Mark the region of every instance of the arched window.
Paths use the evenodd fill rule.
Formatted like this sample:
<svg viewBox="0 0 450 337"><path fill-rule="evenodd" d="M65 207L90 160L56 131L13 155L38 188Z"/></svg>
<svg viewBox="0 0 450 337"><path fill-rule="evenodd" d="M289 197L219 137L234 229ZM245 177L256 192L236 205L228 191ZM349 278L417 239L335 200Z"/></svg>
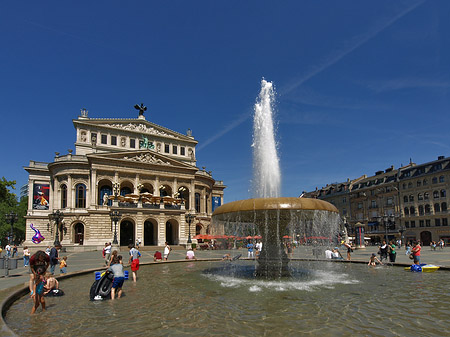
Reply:
<svg viewBox="0 0 450 337"><path fill-rule="evenodd" d="M439 198L439 192L437 191L433 191L433 197L434 199Z"/></svg>
<svg viewBox="0 0 450 337"><path fill-rule="evenodd" d="M66 208L67 206L67 187L64 183L62 186L61 184L61 208Z"/></svg>
<svg viewBox="0 0 450 337"><path fill-rule="evenodd" d="M432 179L432 183L435 184L438 182L438 178L437 177L433 177Z"/></svg>
<svg viewBox="0 0 450 337"><path fill-rule="evenodd" d="M440 197L446 197L446 190L444 189L443 188L440 192Z"/></svg>
<svg viewBox="0 0 450 337"><path fill-rule="evenodd" d="M420 187L422 183L419 179L417 182L417 187Z"/></svg>
<svg viewBox="0 0 450 337"><path fill-rule="evenodd" d="M415 208L416 207L412 206L410 208L410 213L411 215L415 215L416 211L415 212Z"/></svg>
<svg viewBox="0 0 450 337"><path fill-rule="evenodd" d="M108 196L112 195L112 188L108 185L102 185L100 188L98 198L98 205L102 205L104 204L104 200L103 199L105 194ZM112 204L112 200L108 200L107 203L107 205L111 206Z"/></svg>
<svg viewBox="0 0 450 337"><path fill-rule="evenodd" d="M448 203L445 202L441 203L441 211L447 211L447 204Z"/></svg>
<svg viewBox="0 0 450 337"><path fill-rule="evenodd" d="M200 195L199 193L195 193L195 209L197 213L200 213Z"/></svg>
<svg viewBox="0 0 450 337"><path fill-rule="evenodd" d="M425 207L425 212L426 214L430 214L431 212L431 206L428 204L426 204Z"/></svg>
<svg viewBox="0 0 450 337"><path fill-rule="evenodd" d="M435 203L434 206L434 211L435 213L440 212L440 204L439 203Z"/></svg>
<svg viewBox="0 0 450 337"><path fill-rule="evenodd" d="M424 194L424 200L429 200L429 194L430 193L426 192Z"/></svg>
<svg viewBox="0 0 450 337"><path fill-rule="evenodd" d="M409 182L408 184L408 188L412 188L413 187L412 182Z"/></svg>
<svg viewBox="0 0 450 337"><path fill-rule="evenodd" d="M418 208L419 215L424 215L424 210L423 205L419 205Z"/></svg>
<svg viewBox="0 0 450 337"><path fill-rule="evenodd" d="M410 208L406 207L405 206L404 211L405 216L408 216L409 214L409 209Z"/></svg>
<svg viewBox="0 0 450 337"><path fill-rule="evenodd" d="M428 184L427 179L424 179L423 182L423 186L426 186Z"/></svg>
<svg viewBox="0 0 450 337"><path fill-rule="evenodd" d="M132 191L130 187L124 186L126 187L122 187L120 190L120 195L123 196L127 195L128 194L132 194Z"/></svg>
<svg viewBox="0 0 450 337"><path fill-rule="evenodd" d="M440 176L439 178L439 182L441 183L445 182L445 177L444 176Z"/></svg>
<svg viewBox="0 0 450 337"><path fill-rule="evenodd" d="M86 186L83 184L77 184L75 188L76 190L76 202L75 207L78 208L86 208Z"/></svg>
<svg viewBox="0 0 450 337"><path fill-rule="evenodd" d="M408 196L405 195L404 197L404 201L405 203L408 202Z"/></svg>
<svg viewBox="0 0 450 337"><path fill-rule="evenodd" d="M413 195L409 195L409 201L412 202L414 201L414 196Z"/></svg>
<svg viewBox="0 0 450 337"><path fill-rule="evenodd" d="M404 188L402 189L406 189L406 183L403 183L402 187Z"/></svg>
<svg viewBox="0 0 450 337"><path fill-rule="evenodd" d="M423 194L421 193L418 194L418 199L419 201L423 200Z"/></svg>

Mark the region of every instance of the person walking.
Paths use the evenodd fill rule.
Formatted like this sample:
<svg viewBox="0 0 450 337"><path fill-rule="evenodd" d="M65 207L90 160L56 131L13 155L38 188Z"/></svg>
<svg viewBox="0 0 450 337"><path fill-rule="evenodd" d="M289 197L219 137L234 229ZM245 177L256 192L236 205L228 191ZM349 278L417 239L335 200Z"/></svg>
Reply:
<svg viewBox="0 0 450 337"><path fill-rule="evenodd" d="M110 262L111 254L111 242L107 243L106 242L105 251L104 249L105 257L105 266L108 266Z"/></svg>
<svg viewBox="0 0 450 337"><path fill-rule="evenodd" d="M395 263L396 259L396 245L394 244L394 240L391 240L391 241L388 248L389 259L391 263Z"/></svg>
<svg viewBox="0 0 450 337"><path fill-rule="evenodd" d="M138 249L136 249L131 243L128 247L130 248L129 255L130 253L129 263L131 266L132 274L133 278L133 282L136 282L137 276L137 272L139 269L139 258L141 255L141 254Z"/></svg>
<svg viewBox="0 0 450 337"><path fill-rule="evenodd" d="M254 256L254 245L251 240L249 240L247 245L248 253L248 258L253 258Z"/></svg>
<svg viewBox="0 0 450 337"><path fill-rule="evenodd" d="M420 242L421 241L417 241L416 243L415 241L414 247L412 249L413 259L415 264L420 264L421 247Z"/></svg>
<svg viewBox="0 0 450 337"><path fill-rule="evenodd" d="M388 245L387 245L385 240L384 241L383 239L382 244L379 248L379 251L381 263L383 260L383 259L387 260L388 250Z"/></svg>
<svg viewBox="0 0 450 337"><path fill-rule="evenodd" d="M57 245L51 248L50 253L50 257L49 255L50 261L50 272L53 276L54 274L56 265L59 264L59 256L58 251L62 248L61 244L57 244Z"/></svg>
<svg viewBox="0 0 450 337"><path fill-rule="evenodd" d="M117 292L117 298L120 298L122 294L122 288L125 278L123 265L121 259L121 255L114 257L113 261L111 262L111 266L107 269L112 272L114 276L113 282L111 290L111 300L115 299L116 290Z"/></svg>
<svg viewBox="0 0 450 337"><path fill-rule="evenodd" d="M168 243L169 242L165 242L164 255L164 261L167 261L170 253L171 252L171 248Z"/></svg>
<svg viewBox="0 0 450 337"><path fill-rule="evenodd" d="M351 252L353 252L353 250L350 244L346 242L344 242L344 245L347 249L347 260L350 261L351 259Z"/></svg>
<svg viewBox="0 0 450 337"><path fill-rule="evenodd" d="M28 248L26 245L23 250L23 257L24 263L24 267L27 267L29 264L30 257L30 253Z"/></svg>

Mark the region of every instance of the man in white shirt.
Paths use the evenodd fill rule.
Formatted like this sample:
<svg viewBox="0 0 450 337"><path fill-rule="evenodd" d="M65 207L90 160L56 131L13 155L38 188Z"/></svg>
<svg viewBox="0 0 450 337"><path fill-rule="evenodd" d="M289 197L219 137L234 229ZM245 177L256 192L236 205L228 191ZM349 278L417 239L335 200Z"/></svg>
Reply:
<svg viewBox="0 0 450 337"><path fill-rule="evenodd" d="M111 255L111 242L110 242L106 245L105 250L105 264L107 267L110 261Z"/></svg>

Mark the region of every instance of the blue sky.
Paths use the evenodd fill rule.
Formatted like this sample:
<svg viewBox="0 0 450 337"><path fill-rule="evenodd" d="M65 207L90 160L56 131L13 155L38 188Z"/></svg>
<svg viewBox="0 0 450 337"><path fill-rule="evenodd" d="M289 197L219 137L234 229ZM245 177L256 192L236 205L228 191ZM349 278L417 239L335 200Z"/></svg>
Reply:
<svg viewBox="0 0 450 337"><path fill-rule="evenodd" d="M74 149L75 135L72 119L78 118L81 107L87 107L90 117L134 118L138 115L133 105L142 102L148 107L146 119L182 133L190 127L199 143L197 151L198 166L213 171L213 177L226 183L225 202L249 197L252 175L252 112L262 78L273 82L277 92L276 116L283 196L296 196L329 183L357 177L390 167L408 163L411 157L416 164L431 161L450 152L450 19L450 1L312 1L44 1L10 1L0 3L0 106L1 175L10 180L17 180L17 188L27 182L27 173L23 168L30 160L51 161L56 151L66 155L68 149Z"/></svg>

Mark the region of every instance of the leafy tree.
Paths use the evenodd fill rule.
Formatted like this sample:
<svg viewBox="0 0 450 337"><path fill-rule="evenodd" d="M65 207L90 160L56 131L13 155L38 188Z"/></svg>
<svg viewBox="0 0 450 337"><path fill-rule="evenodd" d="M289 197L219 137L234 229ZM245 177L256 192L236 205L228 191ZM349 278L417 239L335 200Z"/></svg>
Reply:
<svg viewBox="0 0 450 337"><path fill-rule="evenodd" d="M6 245L8 240L7 238L10 231L11 225L6 219L5 215L13 212L17 214L18 221L14 223L13 227L14 237L14 243L18 244L25 239L25 226L26 222L24 217L27 213L28 201L28 197L23 198L19 203L16 194L11 192L11 190L15 190L16 181L8 181L3 176L0 182L0 240L2 246Z"/></svg>

